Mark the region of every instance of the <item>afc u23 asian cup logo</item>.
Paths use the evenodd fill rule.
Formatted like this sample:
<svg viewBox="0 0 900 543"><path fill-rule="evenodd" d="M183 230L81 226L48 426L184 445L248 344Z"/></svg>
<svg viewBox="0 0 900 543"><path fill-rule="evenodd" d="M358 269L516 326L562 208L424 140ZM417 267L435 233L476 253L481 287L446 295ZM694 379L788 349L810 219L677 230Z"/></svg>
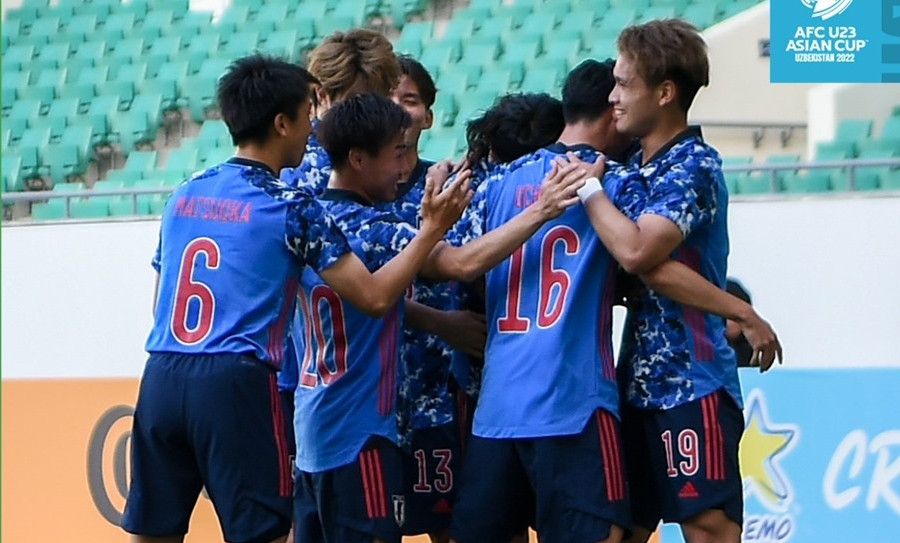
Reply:
<svg viewBox="0 0 900 543"><path fill-rule="evenodd" d="M813 10L812 16L826 20L838 15L847 9L854 0L800 0L806 7Z"/></svg>

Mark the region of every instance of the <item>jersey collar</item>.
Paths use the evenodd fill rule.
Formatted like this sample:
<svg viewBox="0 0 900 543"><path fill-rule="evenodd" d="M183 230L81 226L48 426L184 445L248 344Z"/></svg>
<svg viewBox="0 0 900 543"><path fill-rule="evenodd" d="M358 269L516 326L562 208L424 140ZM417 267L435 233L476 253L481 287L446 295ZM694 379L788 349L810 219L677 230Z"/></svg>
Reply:
<svg viewBox="0 0 900 543"><path fill-rule="evenodd" d="M692 138L703 139L701 129L699 125L689 125L686 129L676 135L660 148L654 155L644 162L644 166L658 159L663 156L676 145L688 139Z"/></svg>
<svg viewBox="0 0 900 543"><path fill-rule="evenodd" d="M428 168L435 163L433 161L423 160L421 158L417 160L416 165L409 176L407 182L406 182L399 186L397 196L394 200L398 200L403 197L421 180L423 181Z"/></svg>
<svg viewBox="0 0 900 543"><path fill-rule="evenodd" d="M565 154L570 151L573 152L580 152L584 151L589 152L597 152L597 150L590 145L581 143L582 144L567 145L561 142L557 142L546 147L547 150L556 154Z"/></svg>
<svg viewBox="0 0 900 543"><path fill-rule="evenodd" d="M228 158L227 163L234 164L242 166L262 169L270 173L277 178L277 175L269 166L262 162L242 157L235 157Z"/></svg>
<svg viewBox="0 0 900 543"><path fill-rule="evenodd" d="M344 189L326 188L319 198L323 200L338 202L352 201L365 206L372 206L373 204L357 193L349 190Z"/></svg>

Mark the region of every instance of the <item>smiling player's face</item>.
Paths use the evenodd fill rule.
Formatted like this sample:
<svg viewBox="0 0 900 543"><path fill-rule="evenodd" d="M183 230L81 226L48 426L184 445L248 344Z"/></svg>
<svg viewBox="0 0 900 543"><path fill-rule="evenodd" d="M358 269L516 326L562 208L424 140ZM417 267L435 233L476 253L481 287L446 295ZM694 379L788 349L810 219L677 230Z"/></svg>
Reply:
<svg viewBox="0 0 900 543"><path fill-rule="evenodd" d="M362 168L367 180L365 190L367 198L373 202L385 202L394 200L397 194L398 186L408 177L409 173L405 158L407 148L405 131L399 131L378 153L373 155L363 152L363 161Z"/></svg>

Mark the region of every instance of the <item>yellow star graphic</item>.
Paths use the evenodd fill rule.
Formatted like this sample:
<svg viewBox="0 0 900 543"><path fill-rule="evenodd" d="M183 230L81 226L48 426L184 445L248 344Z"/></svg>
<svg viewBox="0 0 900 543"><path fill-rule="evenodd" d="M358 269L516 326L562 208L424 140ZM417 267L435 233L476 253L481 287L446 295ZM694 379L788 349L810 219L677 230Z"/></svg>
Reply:
<svg viewBox="0 0 900 543"><path fill-rule="evenodd" d="M796 425L772 423L769 418L764 396L759 389L755 389L749 396L747 404L747 421L739 452L741 472L744 484L745 494L755 493L759 498L774 508L782 509L788 506L792 498L792 489L789 480L780 467L779 458L793 448L799 436L799 429Z"/></svg>

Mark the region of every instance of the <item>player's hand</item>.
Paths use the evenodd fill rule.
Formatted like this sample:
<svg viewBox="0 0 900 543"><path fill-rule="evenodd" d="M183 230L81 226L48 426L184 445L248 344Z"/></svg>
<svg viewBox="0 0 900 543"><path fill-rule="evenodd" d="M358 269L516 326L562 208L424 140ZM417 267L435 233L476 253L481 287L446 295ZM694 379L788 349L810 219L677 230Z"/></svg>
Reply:
<svg viewBox="0 0 900 543"><path fill-rule="evenodd" d="M751 317L739 323L742 332L753 350L750 362L750 367L759 367L760 374L770 369L777 358L780 365L783 361L783 350L777 335L769 323L754 312Z"/></svg>
<svg viewBox="0 0 900 543"><path fill-rule="evenodd" d="M469 187L471 171L463 170L457 176L455 180L442 190L441 185L431 175L426 175L426 184L421 206L422 226L421 230L433 230L442 236L459 218L474 195Z"/></svg>
<svg viewBox="0 0 900 543"><path fill-rule="evenodd" d="M445 159L430 166L426 173L426 178L429 177L433 178L439 187L443 187L454 170L454 164L450 159Z"/></svg>
<svg viewBox="0 0 900 543"><path fill-rule="evenodd" d="M587 172L587 177L595 177L599 179L602 179L605 172L605 167L606 157L601 154L597 157L596 161L592 163L581 160L575 153L571 151L567 153L567 158L570 163L578 165Z"/></svg>
<svg viewBox="0 0 900 543"><path fill-rule="evenodd" d="M535 204L542 218L546 221L559 216L568 208L579 202L576 192L584 184L587 177L587 171L578 165L568 162L558 157L553 163L552 167L543 180L539 197Z"/></svg>
<svg viewBox="0 0 900 543"><path fill-rule="evenodd" d="M483 358L487 335L486 320L483 314L465 310L446 311L441 338L449 345L467 355Z"/></svg>

